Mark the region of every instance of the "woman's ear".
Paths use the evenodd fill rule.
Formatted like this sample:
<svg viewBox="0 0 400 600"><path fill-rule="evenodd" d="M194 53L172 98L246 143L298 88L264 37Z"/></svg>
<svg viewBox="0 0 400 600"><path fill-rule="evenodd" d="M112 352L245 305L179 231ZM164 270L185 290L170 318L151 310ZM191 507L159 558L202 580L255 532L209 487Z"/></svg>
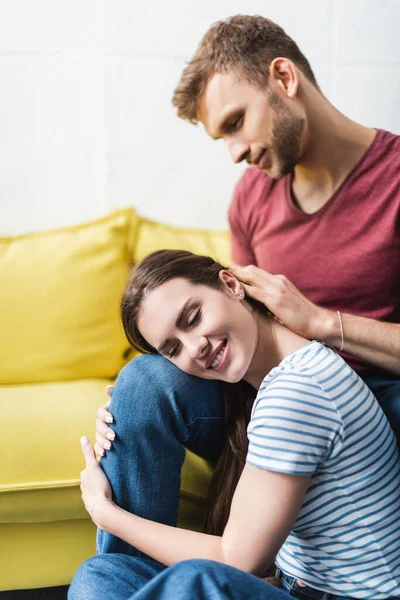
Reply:
<svg viewBox="0 0 400 600"><path fill-rule="evenodd" d="M239 299L244 299L244 291L242 286L238 279L230 272L226 270L221 270L219 273L219 277L222 283L224 290L228 292L230 296Z"/></svg>

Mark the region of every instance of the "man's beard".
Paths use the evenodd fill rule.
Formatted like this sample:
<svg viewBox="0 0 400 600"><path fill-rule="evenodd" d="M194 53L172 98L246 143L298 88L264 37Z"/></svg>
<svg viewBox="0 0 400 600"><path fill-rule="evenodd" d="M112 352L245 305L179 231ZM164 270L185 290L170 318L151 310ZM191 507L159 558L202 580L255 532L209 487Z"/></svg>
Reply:
<svg viewBox="0 0 400 600"><path fill-rule="evenodd" d="M268 102L273 112L272 121L272 142L268 149L270 155L270 159L264 168L272 178L278 179L292 172L299 159L301 139L305 124L305 119L296 117L292 112L275 92L271 91L268 94Z"/></svg>

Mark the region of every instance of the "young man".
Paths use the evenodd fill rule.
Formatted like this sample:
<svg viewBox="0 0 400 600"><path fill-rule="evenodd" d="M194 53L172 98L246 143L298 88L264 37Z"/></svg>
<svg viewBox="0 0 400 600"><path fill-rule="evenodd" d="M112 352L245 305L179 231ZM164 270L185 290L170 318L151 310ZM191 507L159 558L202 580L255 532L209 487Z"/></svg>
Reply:
<svg viewBox="0 0 400 600"><path fill-rule="evenodd" d="M321 93L307 59L279 26L261 17L237 16L211 26L183 74L173 98L179 117L202 123L210 136L223 138L235 163L245 159L251 165L237 185L230 213L234 262L239 265L253 264L257 267L234 269L249 294L261 299L287 327L308 338L322 340L347 353L343 356L367 380L400 438L400 138L389 133L360 126L337 111ZM113 393L114 431L105 425L111 417L104 406L98 411L96 449L101 456L114 439L115 452L108 453L102 465L112 485L115 502L127 511L160 523L176 525L181 471L186 447L206 458L218 457L225 424L219 384L185 375L157 354L145 356L131 362L121 373ZM141 555L135 548L100 530L98 538L98 556L83 565L74 580L74 590L82 589L84 599L113 596L116 586L124 586L124 597L132 597L140 589L146 590L155 573L134 567ZM198 598L214 597L258 597L255 591L234 589L234 581L220 583L204 572L194 570L203 591ZM293 595L305 585L294 582Z"/></svg>
<svg viewBox="0 0 400 600"><path fill-rule="evenodd" d="M344 357L368 382L376 393L385 392L382 402L396 434L400 436L400 137L357 124L339 112L321 93L310 65L293 40L276 24L262 17L240 15L215 24L207 32L182 76L173 98L179 116L194 123L201 122L212 139L223 139L234 162L246 161L251 165L237 185L230 211L233 261L240 265L257 265L268 273L255 268L233 270L247 285L246 292L265 302L272 312L291 329L307 338L322 340L345 352Z"/></svg>

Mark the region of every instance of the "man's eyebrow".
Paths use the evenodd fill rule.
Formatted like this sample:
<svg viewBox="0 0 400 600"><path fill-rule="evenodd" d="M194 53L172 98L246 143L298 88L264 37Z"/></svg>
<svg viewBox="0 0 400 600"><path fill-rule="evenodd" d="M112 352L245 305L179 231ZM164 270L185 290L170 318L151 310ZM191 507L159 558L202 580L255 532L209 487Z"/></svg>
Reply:
<svg viewBox="0 0 400 600"><path fill-rule="evenodd" d="M178 314L175 325L178 329L182 327L183 320L190 305L193 301L193 297L190 297L184 304L181 308ZM167 339L163 341L157 349L158 353L163 353L166 347L170 344L171 341L168 337Z"/></svg>

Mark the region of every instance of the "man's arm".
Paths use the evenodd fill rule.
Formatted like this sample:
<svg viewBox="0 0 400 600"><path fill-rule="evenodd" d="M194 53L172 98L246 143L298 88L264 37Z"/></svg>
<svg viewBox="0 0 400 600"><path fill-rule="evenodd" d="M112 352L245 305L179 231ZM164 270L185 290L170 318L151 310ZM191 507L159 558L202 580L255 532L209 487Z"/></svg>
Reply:
<svg viewBox="0 0 400 600"><path fill-rule="evenodd" d="M400 324L389 323L363 317L347 314L341 314L343 327L344 344L343 348L345 352L391 372L395 374L400 374ZM324 341L337 348L341 348L341 332L339 319L337 313L326 311L330 313L328 318L320 314L321 323L315 325L315 338Z"/></svg>
<svg viewBox="0 0 400 600"><path fill-rule="evenodd" d="M336 312L320 307L312 303L283 275L272 275L255 266L251 265L246 267L232 267L231 271L243 283L246 294L264 303L273 314L292 331L308 339L316 339L327 343L340 350L342 342L342 337L339 317ZM343 351L395 374L400 374L400 324L389 323L349 314L341 314L342 319L344 340Z"/></svg>

